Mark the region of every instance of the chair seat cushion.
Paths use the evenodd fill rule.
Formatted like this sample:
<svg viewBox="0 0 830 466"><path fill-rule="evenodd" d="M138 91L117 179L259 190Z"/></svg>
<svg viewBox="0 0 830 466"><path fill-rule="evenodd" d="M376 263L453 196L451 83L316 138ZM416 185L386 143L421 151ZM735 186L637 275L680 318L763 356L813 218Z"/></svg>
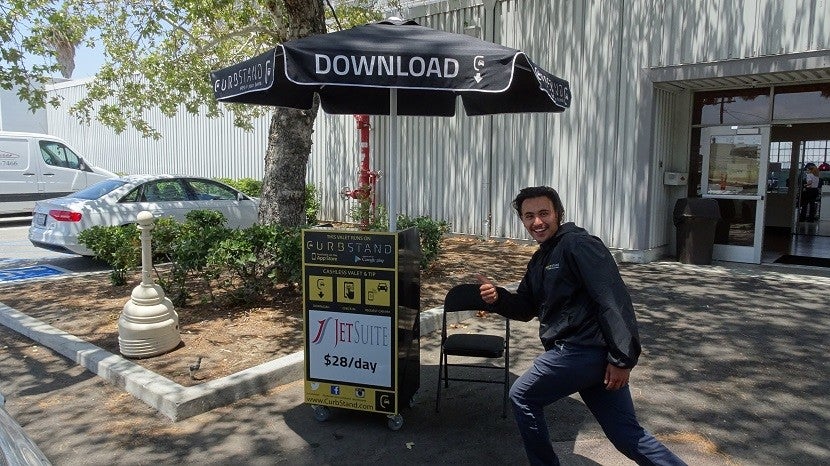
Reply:
<svg viewBox="0 0 830 466"><path fill-rule="evenodd" d="M448 336L444 344L444 350L447 355L466 356L492 358L497 358L502 356L504 352L504 338L499 336L492 335L470 334L454 334Z"/></svg>

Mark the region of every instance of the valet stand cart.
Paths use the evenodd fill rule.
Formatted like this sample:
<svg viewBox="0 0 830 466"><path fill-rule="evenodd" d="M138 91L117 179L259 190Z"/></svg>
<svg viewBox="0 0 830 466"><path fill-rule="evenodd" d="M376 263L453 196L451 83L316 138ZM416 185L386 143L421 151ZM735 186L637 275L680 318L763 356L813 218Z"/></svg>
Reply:
<svg viewBox="0 0 830 466"><path fill-rule="evenodd" d="M315 419L322 422L330 419L336 409L347 409L384 414L390 429L398 431L404 424L401 408L414 406L416 394L420 386L420 244L417 228L393 232L373 232L353 230L311 229L302 231L304 316L304 401L312 406Z"/></svg>

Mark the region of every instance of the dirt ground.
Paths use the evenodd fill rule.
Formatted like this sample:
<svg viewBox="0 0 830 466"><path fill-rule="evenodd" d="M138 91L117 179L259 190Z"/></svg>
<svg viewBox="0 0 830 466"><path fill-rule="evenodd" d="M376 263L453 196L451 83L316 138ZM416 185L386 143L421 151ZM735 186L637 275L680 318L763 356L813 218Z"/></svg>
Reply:
<svg viewBox="0 0 830 466"><path fill-rule="evenodd" d="M176 311L179 317L182 342L175 350L162 355L133 361L184 386L191 386L235 373L262 363L302 350L303 305L301 294L286 289L261 302L238 303L219 298L212 302L206 302L198 297ZM135 273L125 286L112 286L106 272L92 275L68 277L24 283L11 283L0 286L0 301L13 308L116 354L118 350L118 318L133 289L140 281L140 273ZM519 280L536 246L511 242L487 241L464 237L447 237L442 242L443 249L437 261L421 274L421 311L440 306L446 292L455 284L475 282L474 274L481 273L492 278L497 283L507 284ZM189 367L200 360L198 371L191 371Z"/></svg>

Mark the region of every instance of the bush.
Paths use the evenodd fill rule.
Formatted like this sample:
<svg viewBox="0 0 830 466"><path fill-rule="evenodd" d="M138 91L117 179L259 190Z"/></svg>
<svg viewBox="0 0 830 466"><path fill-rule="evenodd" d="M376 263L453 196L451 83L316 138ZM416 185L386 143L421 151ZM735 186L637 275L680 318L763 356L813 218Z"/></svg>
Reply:
<svg viewBox="0 0 830 466"><path fill-rule="evenodd" d="M426 269L438 256L441 249L441 238L450 231L450 226L445 220L437 221L427 216L412 218L404 214L399 214L396 219L397 229L402 230L413 226L418 228L422 257L420 263L420 269ZM381 204L376 205L374 216L369 215L370 204L368 200L361 200L351 208L350 215L353 221L360 223L365 216L370 216L368 230L375 231L388 231L388 216L386 208Z"/></svg>
<svg viewBox="0 0 830 466"><path fill-rule="evenodd" d="M105 227L101 226L95 226L81 232L78 237L78 242L92 251L95 257L105 262L111 267L110 280L113 285L125 285L127 273L140 264L141 257L140 250L140 237L139 230L133 224L129 225Z"/></svg>
<svg viewBox="0 0 830 466"><path fill-rule="evenodd" d="M224 277L222 283L236 299L246 300L265 293L276 283L287 284L292 287L300 280L301 270L301 238L299 229L288 229L275 225L254 225L246 229L231 231L227 237L212 247L208 256L208 268L214 269L218 275Z"/></svg>
<svg viewBox="0 0 830 466"><path fill-rule="evenodd" d="M308 225L315 225L318 221L318 215L322 202L321 195L313 184L306 184L305 193L305 211Z"/></svg>
<svg viewBox="0 0 830 466"><path fill-rule="evenodd" d="M370 212L371 206L371 202L367 199L362 200L358 200L356 204L350 208L349 214L352 221L362 225L363 219L368 217L368 230L373 231L388 231L388 214L384 205L380 204L376 204L374 213Z"/></svg>
<svg viewBox="0 0 830 466"><path fill-rule="evenodd" d="M161 250L157 252L157 256L165 257L172 265L168 273L161 273L156 269L159 283L175 305L182 306L190 295L188 281L191 275L197 274L201 278L207 282L216 277L205 269L211 247L224 239L231 231L224 226L226 219L221 212L206 210L195 210L187 213L185 222L172 224L164 222L158 232L154 232L154 236L158 235L156 242Z"/></svg>
<svg viewBox="0 0 830 466"><path fill-rule="evenodd" d="M220 289L228 291L231 297L238 299L253 299L268 292L277 284L286 284L293 287L301 280L302 253L300 229L288 229L275 225L255 225L246 229L229 229L224 226L225 219L221 212L198 210L187 213L184 223L169 217L156 218L152 234L153 263L167 262L169 267L155 268L157 282L176 306L183 306L193 294L193 280L201 280L210 294L201 298L214 300L212 283L218 284ZM79 242L92 250L94 254L113 268L110 278L114 285L126 284L127 274L140 264L141 250L139 231L133 224L120 227L94 227L81 233Z"/></svg>
<svg viewBox="0 0 830 466"><path fill-rule="evenodd" d="M427 216L423 216L411 218L404 214L399 214L397 218L397 228L401 230L414 226L418 228L422 256L421 257L420 265L421 269L425 269L439 256L441 249L441 240L443 236L450 231L450 226L445 220L437 221Z"/></svg>

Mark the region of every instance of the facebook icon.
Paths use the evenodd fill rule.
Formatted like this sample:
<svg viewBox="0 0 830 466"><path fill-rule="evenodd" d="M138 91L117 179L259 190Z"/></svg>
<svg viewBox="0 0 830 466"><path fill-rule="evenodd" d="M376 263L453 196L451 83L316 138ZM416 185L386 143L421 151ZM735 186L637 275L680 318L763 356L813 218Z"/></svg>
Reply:
<svg viewBox="0 0 830 466"><path fill-rule="evenodd" d="M330 391L332 395L340 395L340 387L336 385L332 385L330 388Z"/></svg>

